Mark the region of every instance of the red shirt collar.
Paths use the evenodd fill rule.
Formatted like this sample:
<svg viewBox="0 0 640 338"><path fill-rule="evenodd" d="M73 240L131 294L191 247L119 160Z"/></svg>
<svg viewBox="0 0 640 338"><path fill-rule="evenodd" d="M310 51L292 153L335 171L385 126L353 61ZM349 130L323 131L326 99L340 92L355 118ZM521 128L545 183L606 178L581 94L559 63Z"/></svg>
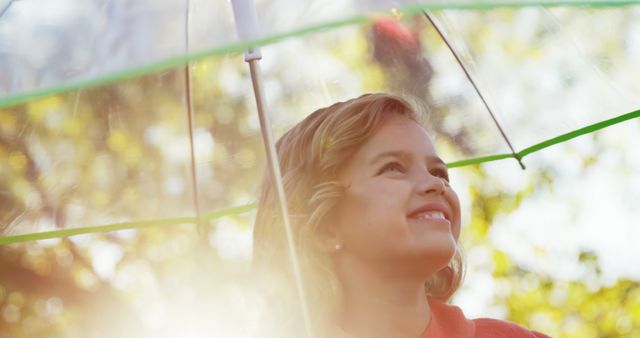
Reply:
<svg viewBox="0 0 640 338"><path fill-rule="evenodd" d="M431 312L431 320L425 332L423 333L422 338L443 338L447 337L466 338L471 338L475 336L475 323L465 317L462 311L459 307L447 304L435 299L429 298L429 305Z"/></svg>

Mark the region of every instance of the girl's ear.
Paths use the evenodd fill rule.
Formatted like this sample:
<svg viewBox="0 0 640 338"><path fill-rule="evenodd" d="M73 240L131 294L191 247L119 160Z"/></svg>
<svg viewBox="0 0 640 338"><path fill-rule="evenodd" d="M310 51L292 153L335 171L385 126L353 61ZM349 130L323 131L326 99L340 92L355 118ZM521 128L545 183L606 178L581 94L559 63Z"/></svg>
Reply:
<svg viewBox="0 0 640 338"><path fill-rule="evenodd" d="M315 187L316 191L311 198L310 203L313 205L312 208L321 208L327 210L324 214L315 229L315 234L317 249L323 252L331 254L341 249L344 245L342 231L339 202L348 186L338 180L333 180L321 184Z"/></svg>
<svg viewBox="0 0 640 338"><path fill-rule="evenodd" d="M324 252L329 254L334 253L341 250L343 246L342 242L338 236L324 237L324 236L319 239L319 246L320 250Z"/></svg>
<svg viewBox="0 0 640 338"><path fill-rule="evenodd" d="M330 217L326 217L322 224L318 227L317 236L317 241L318 249L324 252L329 254L334 253L342 249L344 245L341 233L339 224L334 217L328 216Z"/></svg>

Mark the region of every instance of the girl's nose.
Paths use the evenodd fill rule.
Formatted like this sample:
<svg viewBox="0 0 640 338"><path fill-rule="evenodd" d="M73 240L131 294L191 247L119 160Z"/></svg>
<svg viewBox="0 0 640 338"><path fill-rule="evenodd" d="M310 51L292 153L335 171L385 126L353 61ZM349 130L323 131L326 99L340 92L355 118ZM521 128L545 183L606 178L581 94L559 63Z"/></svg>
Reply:
<svg viewBox="0 0 640 338"><path fill-rule="evenodd" d="M446 191L447 184L444 179L433 175L428 172L424 172L426 173L421 174L417 186L418 193L423 194L427 194L431 193L442 194Z"/></svg>

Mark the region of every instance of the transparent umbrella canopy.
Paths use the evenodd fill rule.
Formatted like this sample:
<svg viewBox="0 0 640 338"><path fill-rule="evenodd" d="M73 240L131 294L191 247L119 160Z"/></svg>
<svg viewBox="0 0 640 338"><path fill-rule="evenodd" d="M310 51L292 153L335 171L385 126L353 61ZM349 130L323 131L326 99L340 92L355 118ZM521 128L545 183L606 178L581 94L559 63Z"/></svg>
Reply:
<svg viewBox="0 0 640 338"><path fill-rule="evenodd" d="M385 91L400 94L424 108L424 123L451 169L482 164L504 175L502 190L522 188L508 173L524 167L533 172L550 159L569 173L578 173L572 155L553 153L551 147L620 124L637 125L640 110L640 1L257 1L258 32L254 36L238 38L231 2L196 0L173 1L71 0L5 0L0 2L0 245L127 229L170 226L178 228L197 226L222 255L234 256L247 241L228 232L204 233L211 224L224 218L243 218L249 224L267 158L249 70L241 55L248 49L261 48L262 87L267 111L276 137L317 108L367 92ZM605 237L600 225L610 223L613 209L592 207L587 215L573 216L577 221L572 229ZM524 206L505 224L544 228L548 217L563 218L572 205L548 205L554 214L545 218ZM631 179L619 208L635 209L640 181ZM640 145L638 134L620 132L615 142ZM640 169L638 156L620 162L631 175ZM606 182L590 182L586 194L609 191ZM530 241L545 242L550 234L543 231L531 235ZM627 243L634 233L620 233L616 238ZM625 266L618 275L638 275ZM564 246L577 234L565 234ZM591 218L599 222L594 233L591 227ZM507 245L519 245L510 238ZM609 194L607 200L619 200Z"/></svg>
<svg viewBox="0 0 640 338"><path fill-rule="evenodd" d="M640 69L640 8L637 1L345 1L328 4L322 1L257 1L259 35L243 41L236 34L230 1L56 1L4 1L0 7L0 153L3 163L0 173L0 244L110 230L177 224L193 224L252 210L265 158L247 69L240 54L252 46L261 46L265 97L276 135L316 108L369 91L392 91L427 104L426 125L446 147L450 168L506 158L519 158L526 166L526 155L554 144L640 116Z"/></svg>

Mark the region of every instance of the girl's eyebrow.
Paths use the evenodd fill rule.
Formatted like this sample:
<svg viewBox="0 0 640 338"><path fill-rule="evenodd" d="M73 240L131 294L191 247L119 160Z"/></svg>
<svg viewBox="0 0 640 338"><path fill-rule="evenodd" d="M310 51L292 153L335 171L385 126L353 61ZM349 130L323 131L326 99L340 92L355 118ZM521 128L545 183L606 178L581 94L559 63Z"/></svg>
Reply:
<svg viewBox="0 0 640 338"><path fill-rule="evenodd" d="M374 165L379 162L387 158L398 158L404 160L411 157L410 153L400 150L395 150L393 151L386 151L379 154L372 158L369 165ZM436 164L441 165L446 167L446 163L439 157L435 156L426 156L427 162L431 162Z"/></svg>
<svg viewBox="0 0 640 338"><path fill-rule="evenodd" d="M380 162L385 159L389 158L400 159L405 159L410 156L405 152L403 151L386 151L379 154L372 158L370 162L371 165L375 165L376 163Z"/></svg>

